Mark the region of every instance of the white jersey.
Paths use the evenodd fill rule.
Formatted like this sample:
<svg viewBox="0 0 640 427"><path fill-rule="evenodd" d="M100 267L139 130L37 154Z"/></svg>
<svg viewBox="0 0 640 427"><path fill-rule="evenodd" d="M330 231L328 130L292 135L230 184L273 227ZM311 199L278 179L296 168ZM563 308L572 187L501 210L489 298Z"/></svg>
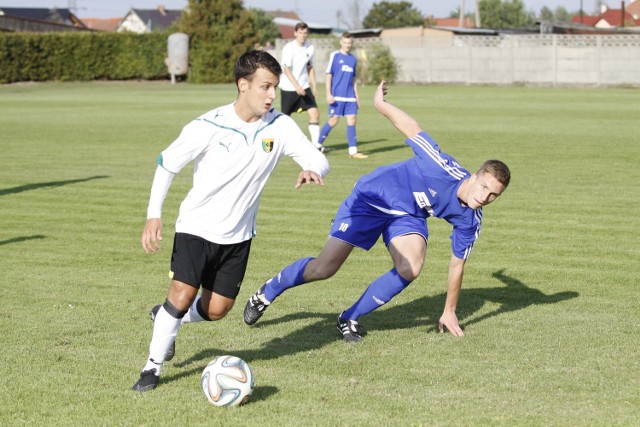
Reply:
<svg viewBox="0 0 640 427"><path fill-rule="evenodd" d="M179 136L158 158L158 164L172 174L177 173L193 160L194 171L193 186L182 203L176 225L176 232L192 234L218 244L232 244L246 241L255 235L256 219L260 197L269 176L283 156L290 156L305 170L309 170L323 176L329 172L328 161L311 143L292 119L273 109L251 124L238 118L233 103L210 111L185 126ZM150 201L149 212L157 212L161 207L153 206L153 197Z"/></svg>
<svg viewBox="0 0 640 427"><path fill-rule="evenodd" d="M301 47L295 40L286 44L282 51L282 58L281 65L289 68L300 86L305 90L310 87L307 65L313 66L314 46L306 42ZM295 87L288 77L283 73L280 78L280 89L286 91L295 91Z"/></svg>

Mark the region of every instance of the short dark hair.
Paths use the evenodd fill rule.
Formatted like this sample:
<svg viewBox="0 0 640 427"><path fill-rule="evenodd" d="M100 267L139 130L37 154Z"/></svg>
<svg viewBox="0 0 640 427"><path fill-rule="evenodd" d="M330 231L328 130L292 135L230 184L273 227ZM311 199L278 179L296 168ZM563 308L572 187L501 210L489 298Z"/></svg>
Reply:
<svg viewBox="0 0 640 427"><path fill-rule="evenodd" d="M241 78L244 78L251 81L251 77L259 68L263 68L269 71L273 74L279 77L282 73L282 69L278 61L268 52L261 50L252 50L245 53L238 58L235 64L234 70L236 85Z"/></svg>
<svg viewBox="0 0 640 427"><path fill-rule="evenodd" d="M308 25L304 22L299 22L295 25L294 30L294 31L298 31L300 29L308 29Z"/></svg>
<svg viewBox="0 0 640 427"><path fill-rule="evenodd" d="M509 168L506 164L499 160L486 160L481 166L475 175L481 175L485 173L489 173L505 186L505 189L509 185L511 176Z"/></svg>
<svg viewBox="0 0 640 427"><path fill-rule="evenodd" d="M350 32L346 31L341 34L341 38L352 38L352 34Z"/></svg>

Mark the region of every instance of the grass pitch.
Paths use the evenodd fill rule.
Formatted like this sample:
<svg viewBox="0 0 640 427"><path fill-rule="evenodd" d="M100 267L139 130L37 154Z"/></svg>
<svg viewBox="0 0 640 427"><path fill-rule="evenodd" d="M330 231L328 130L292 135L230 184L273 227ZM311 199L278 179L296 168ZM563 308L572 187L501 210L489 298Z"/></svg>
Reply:
<svg viewBox="0 0 640 427"><path fill-rule="evenodd" d="M473 172L486 158L499 158L511 166L512 185L499 200L485 209L483 233L468 263L458 311L466 336L461 339L436 333L446 289L450 229L442 220L431 220L427 260L422 276L389 304L360 320L369 333L362 345L345 345L334 327L336 316L356 299L371 280L392 267L381 243L369 252L355 251L345 267L332 279L287 291L254 327L246 327L241 319L244 302L262 282L299 257L316 255L324 243L333 214L358 177L378 167L413 155L397 131L370 106L374 87L361 88L362 103L357 130L361 150L372 155L367 161L348 160L344 119L325 143L335 149L328 156L332 169L325 186L293 190L298 165L285 158L264 192L247 276L234 309L222 322L185 325L178 336L176 357L165 365L159 389L145 394L130 391L145 360L151 331L148 309L164 300L174 223L179 204L191 184L190 167L176 177L164 207L164 241L161 253L147 256L139 246L156 155L176 137L184 124L204 111L235 99L236 89L230 85L100 82L0 85L0 264L2 268L0 425L416 425L640 425L640 320L638 191L640 152L637 121L640 115L639 90L464 87L391 87L388 99L413 114L445 150ZM210 406L199 388L200 373L209 360L222 353L240 356L252 365L257 384L250 404L229 410ZM326 106L320 97L321 121L326 119ZM305 132L307 116L295 116Z"/></svg>

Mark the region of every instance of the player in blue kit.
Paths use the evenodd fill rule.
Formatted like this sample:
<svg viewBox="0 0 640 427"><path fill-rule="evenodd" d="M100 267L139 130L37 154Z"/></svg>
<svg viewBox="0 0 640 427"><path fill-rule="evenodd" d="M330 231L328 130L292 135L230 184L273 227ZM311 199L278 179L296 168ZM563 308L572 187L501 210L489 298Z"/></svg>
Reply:
<svg viewBox="0 0 640 427"><path fill-rule="evenodd" d="M383 99L387 89L384 80L378 87L374 96L374 107L407 137L406 142L413 150L414 156L407 160L381 167L359 179L352 192L340 206L333 222L327 241L318 258L301 258L264 283L248 301L244 311L244 322L251 326L261 317L268 306L286 289L306 283L329 278L337 272L355 247L369 250L381 235L395 266L372 282L357 302L339 315L337 326L347 342L359 342L364 332L357 320L388 302L417 278L421 271L426 254L428 234L426 219L430 217L442 218L452 225L451 243L452 255L450 260L447 295L443 313L439 320L439 330L443 333L445 326L455 337L464 335L455 312L463 279L464 266L474 244L480 233L483 207L491 203L504 192L510 181L510 169L500 160L486 160L475 174L463 169L454 158L440 151L439 147L412 117Z"/></svg>
<svg viewBox="0 0 640 427"><path fill-rule="evenodd" d="M331 54L326 71L326 98L329 105L328 110L328 119L321 131L318 141L321 146L333 128L338 124L340 117L346 117L347 123L346 132L349 150L349 157L355 159L367 159L368 155L358 152L356 133L356 117L359 106L359 100L356 81L356 69L357 61L355 56L350 53L353 42L350 32L345 32L341 35L340 42L341 48ZM325 147L325 152L329 150Z"/></svg>

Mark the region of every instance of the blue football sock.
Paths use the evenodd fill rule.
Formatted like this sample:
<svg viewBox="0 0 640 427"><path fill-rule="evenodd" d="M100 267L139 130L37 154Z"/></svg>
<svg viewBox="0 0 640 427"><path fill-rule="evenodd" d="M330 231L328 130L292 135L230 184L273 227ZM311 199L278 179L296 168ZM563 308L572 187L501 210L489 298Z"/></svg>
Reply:
<svg viewBox="0 0 640 427"><path fill-rule="evenodd" d="M393 269L373 281L355 304L345 311L341 317L352 320L356 320L361 316L365 315L375 310L388 302L396 295L406 288L411 282L400 276L394 267Z"/></svg>
<svg viewBox="0 0 640 427"><path fill-rule="evenodd" d="M326 123L325 123L320 133L319 139L318 140L319 144L323 144L323 143L328 136L332 129L328 122Z"/></svg>
<svg viewBox="0 0 640 427"><path fill-rule="evenodd" d="M346 132L348 144L349 147L357 147L356 129L355 125L347 125Z"/></svg>
<svg viewBox="0 0 640 427"><path fill-rule="evenodd" d="M268 283L265 289L265 298L270 302L271 302L288 288L294 287L305 283L303 277L306 265L315 258L309 257L299 259L285 268Z"/></svg>

